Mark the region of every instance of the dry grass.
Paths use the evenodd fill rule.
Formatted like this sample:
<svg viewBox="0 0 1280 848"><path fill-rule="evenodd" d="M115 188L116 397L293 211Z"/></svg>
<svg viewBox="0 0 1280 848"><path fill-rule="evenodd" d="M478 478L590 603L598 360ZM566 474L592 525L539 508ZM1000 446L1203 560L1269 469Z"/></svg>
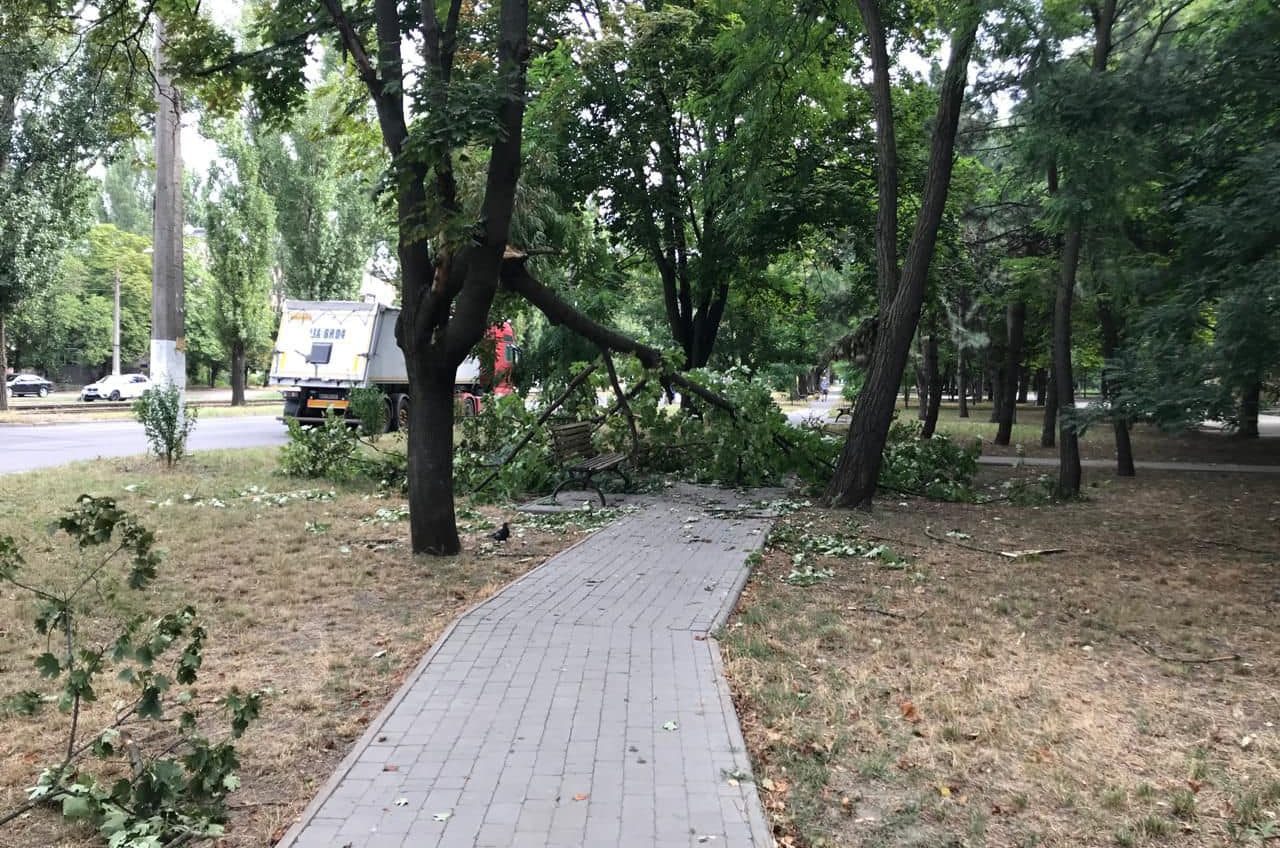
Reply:
<svg viewBox="0 0 1280 848"><path fill-rule="evenodd" d="M0 477L0 532L28 540L28 552L47 539L42 528L82 491L113 495L159 532L159 545L169 551L147 603L156 613L195 603L210 634L200 684L201 698L213 698L233 686L274 691L240 745L243 787L232 799L233 813L223 847L264 846L290 823L419 658L455 615L574 540L574 534L516 526L512 541L498 551L486 540L489 527L509 516L494 507L462 514L466 553L450 559L415 559L407 553L407 521L373 519L379 509L393 510L403 501L379 498L365 489L337 487L333 501L291 500L282 506L238 494L252 484L277 492L310 488L329 491L330 485L275 476L275 451L205 452L171 473L138 459L83 464L51 472ZM0 717L0 812L18 806L42 766L57 761L67 719L50 707L34 718ZM30 664L44 643L31 628L31 604L7 585L0 589L0 695L41 686ZM0 847L99 845L92 832L71 830L53 813L39 809L0 829ZM105 725L113 697L101 688L99 701L81 721L88 728ZM59 566L37 556L27 573L54 578ZM204 506L183 500L189 493ZM113 611L104 603L103 620ZM214 496L226 507L211 506Z"/></svg>
<svg viewBox="0 0 1280 848"><path fill-rule="evenodd" d="M887 502L870 516L809 509L786 520L801 535L875 535L909 558L904 565L820 556L807 561L835 576L806 589L781 582L794 566L790 552L768 549L724 640L728 668L760 778L769 780L762 795L783 845L943 846L1226 845L1263 843L1280 833L1280 499L1280 478L1145 474L1134 480L1108 480L1082 502L1032 507ZM1066 553L1017 561L961 547L957 542L994 551L1064 546ZM949 529L972 537L947 539Z"/></svg>

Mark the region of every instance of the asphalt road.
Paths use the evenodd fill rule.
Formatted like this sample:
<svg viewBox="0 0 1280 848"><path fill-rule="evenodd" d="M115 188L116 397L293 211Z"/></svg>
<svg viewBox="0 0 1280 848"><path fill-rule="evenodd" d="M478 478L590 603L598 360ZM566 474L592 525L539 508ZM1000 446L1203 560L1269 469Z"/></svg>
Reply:
<svg viewBox="0 0 1280 848"><path fill-rule="evenodd" d="M147 446L141 425L132 421L34 425L0 425L0 474L28 471L83 460L145 454ZM190 436L189 451L280 445L286 442L285 426L274 418L275 410L271 415L201 419Z"/></svg>

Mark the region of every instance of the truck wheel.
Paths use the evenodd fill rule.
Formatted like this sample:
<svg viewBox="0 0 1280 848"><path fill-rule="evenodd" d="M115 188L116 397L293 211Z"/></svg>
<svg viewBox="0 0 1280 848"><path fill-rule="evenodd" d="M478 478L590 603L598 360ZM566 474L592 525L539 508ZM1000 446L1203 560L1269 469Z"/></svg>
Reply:
<svg viewBox="0 0 1280 848"><path fill-rule="evenodd" d="M398 428L398 420L396 404L391 397L387 397L385 401L385 423L384 432L387 433L395 432Z"/></svg>
<svg viewBox="0 0 1280 848"><path fill-rule="evenodd" d="M397 428L402 432L407 434L409 427L409 410L410 402L409 395L401 395L397 396L396 405L396 418Z"/></svg>

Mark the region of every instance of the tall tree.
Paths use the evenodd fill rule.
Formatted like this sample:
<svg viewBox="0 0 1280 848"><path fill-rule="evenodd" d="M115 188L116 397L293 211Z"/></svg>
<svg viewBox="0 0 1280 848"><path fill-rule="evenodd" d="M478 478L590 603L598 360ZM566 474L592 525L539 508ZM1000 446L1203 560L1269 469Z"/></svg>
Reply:
<svg viewBox="0 0 1280 848"><path fill-rule="evenodd" d="M331 71L322 86L308 94L305 108L296 114L285 131L259 128L256 133L262 160L262 176L275 204L280 238L279 264L285 296L310 300L352 299L358 291L365 264L372 258L374 240L379 237L379 208L372 202L378 173L386 166L376 150L368 151L361 147L356 156L347 151L353 135L343 112L350 85L339 71Z"/></svg>
<svg viewBox="0 0 1280 848"><path fill-rule="evenodd" d="M239 122L233 121L221 130L220 151L227 162L213 166L208 184L207 228L212 277L215 284L213 301L216 332L229 355L233 406L244 406L248 354L265 343L270 329L270 300L272 255L275 233L275 211L270 197L262 184L256 141L248 138Z"/></svg>
<svg viewBox="0 0 1280 848"><path fill-rule="evenodd" d="M6 328L16 309L30 294L46 285L58 267L60 253L88 221L91 186L81 166L90 153L109 147L102 88L91 85L92 74L82 54L73 53L65 35L47 22L40 12L54 12L33 3L17 3L0 10L0 166L0 374L7 374L9 345ZM7 409L7 395L0 392L0 410Z"/></svg>
<svg viewBox="0 0 1280 848"><path fill-rule="evenodd" d="M872 72L871 87L876 126L878 205L876 232L876 267L879 302L876 339L868 367L867 378L855 404L845 445L825 498L837 506L869 508L876 489L885 444L912 341L918 324L935 245L949 190L955 144L969 60L981 19L979 8L966 4L959 7L951 34L950 57L940 85L923 195L915 227L901 267L897 256L899 180L890 64L886 28L879 0L858 0L858 11L869 43Z"/></svg>

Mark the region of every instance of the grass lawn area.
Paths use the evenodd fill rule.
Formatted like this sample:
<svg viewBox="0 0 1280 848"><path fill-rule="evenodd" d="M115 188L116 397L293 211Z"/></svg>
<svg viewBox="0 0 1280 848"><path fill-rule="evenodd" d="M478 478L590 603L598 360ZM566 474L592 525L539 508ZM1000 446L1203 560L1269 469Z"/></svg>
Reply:
<svg viewBox="0 0 1280 848"><path fill-rule="evenodd" d="M1131 480L1106 478L1080 502L1035 506L950 504L882 499L871 515L806 508L783 519L723 637L726 663L768 812L782 846L1205 846L1274 844L1280 828L1280 478L1149 472ZM821 554L811 550L868 538L889 545L904 561ZM805 587L785 582L807 540L811 549L800 562L829 577ZM997 552L1064 547L1063 553L1010 560ZM995 484L1018 471L984 470L982 483Z"/></svg>
<svg viewBox="0 0 1280 848"><path fill-rule="evenodd" d="M460 511L466 553L453 559L414 559L408 552L404 500L379 496L367 485L346 487L278 476L274 448L228 452L201 452L171 472L140 458L94 462L23 475L0 476L0 533L16 536L27 555L26 576L33 582L64 576L72 553L44 528L83 492L113 496L158 532L158 546L167 550L157 581L147 592L147 608L157 615L194 603L209 633L200 680L200 698L216 699L233 685L245 690L269 688L274 692L240 743L242 789L232 796L228 836L216 844L230 848L264 847L291 822L409 671L450 621L462 611L581 536L582 528L519 517L489 506ZM0 813L19 806L43 765L58 763L69 719L50 704L35 718L0 714ZM31 625L35 605L7 583L0 588L0 696L26 689L53 690L34 670L32 662L47 646ZM0 847L101 845L93 831L72 828L52 811L40 809L0 828ZM99 699L80 716L86 734L106 725L117 694L109 674L98 688ZM510 517L514 537L499 548L486 538L494 524ZM106 633L119 608L105 600L90 628ZM323 494L323 500L300 497L304 490Z"/></svg>
<svg viewBox="0 0 1280 848"><path fill-rule="evenodd" d="M1152 425L1139 423L1133 426L1131 433L1135 461L1180 461L1280 465L1280 438L1238 439L1229 434L1213 431L1190 431L1174 435L1164 433ZM970 404L970 418L961 419L956 403L945 403L940 407L937 431L957 439L982 438L983 453L991 455L1013 455L1017 445L1022 444L1025 456L1057 458L1057 448L1040 448L1040 437L1043 420L1043 408L1032 405L1020 405L1009 446L997 446L992 443L999 425L990 422L991 403ZM1087 429L1080 441L1082 459L1114 460L1114 433L1109 423L1104 422ZM904 409L899 399L899 418L914 421L917 410L914 400L910 409ZM844 417L837 423L828 424L829 430L847 431L848 418Z"/></svg>

